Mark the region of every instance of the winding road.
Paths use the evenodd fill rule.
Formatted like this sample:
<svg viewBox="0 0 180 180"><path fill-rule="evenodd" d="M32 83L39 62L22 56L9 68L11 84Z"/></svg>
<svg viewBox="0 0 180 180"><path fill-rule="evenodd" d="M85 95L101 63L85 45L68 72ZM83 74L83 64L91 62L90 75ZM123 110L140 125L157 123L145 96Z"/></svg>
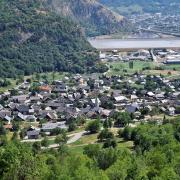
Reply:
<svg viewBox="0 0 180 180"><path fill-rule="evenodd" d="M70 137L68 141L67 140L67 144L71 144L79 140L86 132L87 131L82 131L80 132L68 135L68 137ZM39 142L43 140L41 139L26 139L28 140L23 140L20 142L38 142L39 140ZM52 144L47 147L42 147L42 149L56 148L59 147L59 144ZM57 137L54 137L49 140L52 140L56 138Z"/></svg>

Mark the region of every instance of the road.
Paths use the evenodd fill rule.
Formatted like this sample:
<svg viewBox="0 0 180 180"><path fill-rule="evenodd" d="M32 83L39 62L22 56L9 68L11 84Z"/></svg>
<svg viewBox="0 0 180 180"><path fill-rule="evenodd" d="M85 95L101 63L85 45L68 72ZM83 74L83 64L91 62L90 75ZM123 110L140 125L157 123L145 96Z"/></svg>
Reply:
<svg viewBox="0 0 180 180"><path fill-rule="evenodd" d="M80 139L83 135L84 133L85 135L86 131L82 131L82 132L77 133L71 138L67 141L67 144L71 144L75 142Z"/></svg>
<svg viewBox="0 0 180 180"><path fill-rule="evenodd" d="M67 144L71 144L79 140L83 135L84 133L85 135L86 131L82 131L80 132L68 135L69 138L70 136L70 138L67 142ZM41 139L29 139L25 140L20 141L22 142L39 142L43 140ZM51 148L56 148L60 145L58 144L52 144L47 147L48 149ZM52 140L56 138L54 137L52 138L49 139ZM44 149L46 149L46 147L41 148Z"/></svg>
<svg viewBox="0 0 180 180"><path fill-rule="evenodd" d="M67 141L67 144L71 144L75 142L81 138L86 131L81 131L83 132L75 133L74 136ZM42 149L46 149L57 148L59 147L59 144L52 144L47 147L43 147Z"/></svg>

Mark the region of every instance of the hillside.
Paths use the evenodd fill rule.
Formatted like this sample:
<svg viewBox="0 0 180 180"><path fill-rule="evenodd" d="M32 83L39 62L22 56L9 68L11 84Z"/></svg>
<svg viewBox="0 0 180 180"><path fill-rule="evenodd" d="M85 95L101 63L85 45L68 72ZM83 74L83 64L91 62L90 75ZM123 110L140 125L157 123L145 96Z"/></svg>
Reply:
<svg viewBox="0 0 180 180"><path fill-rule="evenodd" d="M127 30L128 23L126 19L122 16L108 9L104 6L99 3L95 0L47 0L43 0L44 4L54 12L58 14L62 14L66 16L71 18L77 22L81 24L81 26L85 28L85 31L87 35L92 36L101 34L105 34L114 33L119 31L123 31Z"/></svg>
<svg viewBox="0 0 180 180"><path fill-rule="evenodd" d="M180 13L180 1L178 0L99 0L99 2L105 5L119 13L125 15L132 13L140 13L144 12L153 13L161 12L163 14L169 14L176 13Z"/></svg>
<svg viewBox="0 0 180 180"><path fill-rule="evenodd" d="M92 48L86 40L80 27L75 23L61 16L52 13L44 9L40 0L1 0L0 3L0 77L16 77L19 75L29 75L35 72L46 72L55 70L58 71L65 71L82 73L91 69L89 66L93 67L97 56L96 52Z"/></svg>

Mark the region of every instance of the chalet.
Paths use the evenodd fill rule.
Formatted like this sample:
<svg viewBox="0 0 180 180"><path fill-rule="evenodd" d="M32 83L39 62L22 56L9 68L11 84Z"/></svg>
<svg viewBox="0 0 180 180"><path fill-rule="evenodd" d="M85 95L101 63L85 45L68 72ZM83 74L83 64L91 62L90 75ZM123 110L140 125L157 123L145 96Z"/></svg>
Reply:
<svg viewBox="0 0 180 180"><path fill-rule="evenodd" d="M68 87L64 84L60 84L62 85L58 85L54 87L53 92L58 93L66 93L68 91Z"/></svg>
<svg viewBox="0 0 180 180"><path fill-rule="evenodd" d="M167 114L171 116L174 116L175 114L175 108L174 107L171 107L167 108Z"/></svg>
<svg viewBox="0 0 180 180"><path fill-rule="evenodd" d="M23 114L28 114L29 112L29 106L28 106L24 104L19 104L21 105L16 106L17 111Z"/></svg>
<svg viewBox="0 0 180 180"><path fill-rule="evenodd" d="M117 103L121 103L119 102L123 103L121 102L127 102L129 100L124 96L118 96L114 97L114 98Z"/></svg>
<svg viewBox="0 0 180 180"><path fill-rule="evenodd" d="M11 121L12 120L11 115L12 114L11 111L4 109L6 110L1 110L0 113L0 119L8 121Z"/></svg>
<svg viewBox="0 0 180 180"><path fill-rule="evenodd" d="M28 139L39 139L40 134L40 130L33 129L35 130L31 130L27 131L27 135Z"/></svg>
<svg viewBox="0 0 180 180"><path fill-rule="evenodd" d="M138 104L136 103L131 104L126 106L126 111L129 113L134 113L140 108Z"/></svg>
<svg viewBox="0 0 180 180"><path fill-rule="evenodd" d="M52 131L57 128L63 129L67 129L66 122L64 121L55 123L49 122L42 125L41 131L48 133L50 133Z"/></svg>
<svg viewBox="0 0 180 180"><path fill-rule="evenodd" d="M16 103L25 103L26 99L27 101L28 95L20 95L18 96L12 96L12 100Z"/></svg>
<svg viewBox="0 0 180 180"><path fill-rule="evenodd" d="M51 87L47 85L44 85L39 87L39 91L44 92L51 93L52 89Z"/></svg>

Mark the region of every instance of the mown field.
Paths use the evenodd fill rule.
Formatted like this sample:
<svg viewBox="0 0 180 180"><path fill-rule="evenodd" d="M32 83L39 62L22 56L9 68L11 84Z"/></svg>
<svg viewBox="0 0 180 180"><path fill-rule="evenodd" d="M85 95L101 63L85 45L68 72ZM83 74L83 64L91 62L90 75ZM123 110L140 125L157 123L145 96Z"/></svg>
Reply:
<svg viewBox="0 0 180 180"><path fill-rule="evenodd" d="M130 68L129 63L130 62L126 62L119 61L115 62L108 62L109 70L107 73L107 75L111 76L112 75L116 75L131 74L137 72L142 72L146 74L154 75L158 75L161 74L167 76L180 76L180 64L170 65L158 64L154 62L150 61L145 62L143 61L134 61L133 64L133 68ZM160 68L158 71L157 68Z"/></svg>

